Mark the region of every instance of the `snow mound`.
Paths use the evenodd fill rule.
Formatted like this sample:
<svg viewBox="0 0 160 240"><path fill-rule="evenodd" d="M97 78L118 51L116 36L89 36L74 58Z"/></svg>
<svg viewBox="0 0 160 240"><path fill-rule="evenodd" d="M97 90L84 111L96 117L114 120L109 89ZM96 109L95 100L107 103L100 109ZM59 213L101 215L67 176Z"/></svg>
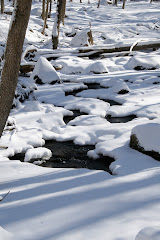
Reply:
<svg viewBox="0 0 160 240"><path fill-rule="evenodd" d="M128 93L130 91L129 88L125 82L121 81L117 81L116 83L112 88L112 89L114 93L123 94Z"/></svg>
<svg viewBox="0 0 160 240"><path fill-rule="evenodd" d="M108 70L106 65L104 61L100 60L98 61L97 61L93 63L92 63L87 67L86 72L91 73L99 74L104 73L108 73Z"/></svg>
<svg viewBox="0 0 160 240"><path fill-rule="evenodd" d="M136 240L159 240L160 238L160 227L158 226L156 227L148 227L144 228L141 230L140 231L137 235L135 239Z"/></svg>
<svg viewBox="0 0 160 240"><path fill-rule="evenodd" d="M0 239L3 240L11 240L12 238L12 234L8 232L0 226Z"/></svg>
<svg viewBox="0 0 160 240"><path fill-rule="evenodd" d="M101 124L105 124L107 123L106 119L100 117L95 115L91 115L87 116L89 115L85 116L87 115L81 115L83 116L79 116L75 118L76 119L70 121L68 124L69 125L80 126L78 125L83 126L88 126L92 125L90 126Z"/></svg>
<svg viewBox="0 0 160 240"><path fill-rule="evenodd" d="M32 159L36 159L49 160L51 158L52 154L51 150L48 149L43 147L40 147L36 148L30 149L26 151L24 161L27 162L31 161Z"/></svg>
<svg viewBox="0 0 160 240"><path fill-rule="evenodd" d="M31 76L35 81L36 79L36 83L42 84L45 83L55 83L56 81L60 81L60 77L58 75L56 71L52 65L46 58L42 57L41 56L38 60L38 61L35 66L35 67Z"/></svg>
<svg viewBox="0 0 160 240"><path fill-rule="evenodd" d="M67 74L78 74L85 73L86 68L88 67L91 62L92 61L82 59L82 58L75 56L64 56L66 57L62 57L58 58L55 62L54 60L54 64L58 64L59 66L59 63L62 67L62 68L61 72Z"/></svg>
<svg viewBox="0 0 160 240"><path fill-rule="evenodd" d="M144 148L145 151L154 151L160 153L160 124L158 123L148 123L146 124L138 125L132 129L131 135L135 135L138 141L140 146Z"/></svg>
<svg viewBox="0 0 160 240"><path fill-rule="evenodd" d="M28 101L27 103L26 101L25 107L23 109L24 112L32 112L36 111L37 112L43 110L43 108L41 104L37 101L32 101L32 103Z"/></svg>
<svg viewBox="0 0 160 240"><path fill-rule="evenodd" d="M55 61L53 62L52 60L52 64L54 64L61 65L62 67L61 72L67 74L87 74L94 73L96 74L107 73L109 72L107 67L106 65L106 61L104 60L94 60L83 59L79 57L75 56L67 56L65 57L61 57L59 58Z"/></svg>
<svg viewBox="0 0 160 240"><path fill-rule="evenodd" d="M143 53L139 54L139 53L137 54L130 59L126 65L127 68L129 69L142 70L146 69L150 70L160 68L160 57L159 55L147 54Z"/></svg>
<svg viewBox="0 0 160 240"><path fill-rule="evenodd" d="M54 126L64 126L65 124L63 120L63 114L61 112L59 113L55 111L56 112L53 112L49 113L44 116L40 117L37 121L38 122L40 127L43 129L51 130Z"/></svg>
<svg viewBox="0 0 160 240"><path fill-rule="evenodd" d="M88 38L88 34L87 34L90 30L88 29L86 30L84 30L76 33L76 34L72 39L70 43L71 45L75 47L84 46L88 46L89 44Z"/></svg>

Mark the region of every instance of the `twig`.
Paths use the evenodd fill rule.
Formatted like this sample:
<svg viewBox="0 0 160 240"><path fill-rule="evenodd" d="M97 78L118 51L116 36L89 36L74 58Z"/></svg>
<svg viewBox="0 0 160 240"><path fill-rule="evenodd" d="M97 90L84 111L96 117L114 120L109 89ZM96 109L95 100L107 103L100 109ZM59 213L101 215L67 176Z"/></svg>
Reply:
<svg viewBox="0 0 160 240"><path fill-rule="evenodd" d="M7 197L6 196L11 192L9 190L8 194L7 192L1 200L0 198L0 202L1 201L5 200L3 199Z"/></svg>

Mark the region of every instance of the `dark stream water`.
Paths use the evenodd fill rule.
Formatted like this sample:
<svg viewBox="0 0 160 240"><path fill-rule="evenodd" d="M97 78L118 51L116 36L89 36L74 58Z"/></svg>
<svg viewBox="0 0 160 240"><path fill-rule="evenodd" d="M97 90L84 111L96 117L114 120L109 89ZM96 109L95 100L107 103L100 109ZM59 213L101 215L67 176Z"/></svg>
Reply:
<svg viewBox="0 0 160 240"><path fill-rule="evenodd" d="M106 156L99 155L99 158L95 160L87 156L87 152L90 150L96 149L94 145L88 145L82 146L76 145L72 142L74 141L58 142L54 140L50 140L52 141L46 141L45 145L42 147L46 147L52 151L52 156L49 161L43 162L41 166L45 167L58 168L85 168L90 169L103 170L108 172L112 174L109 168L110 164L115 160L113 158ZM112 117L108 115L105 119L112 123L124 123L130 121L136 117L135 115L131 115L126 117ZM69 121L70 121L74 119L75 117L88 114L81 112L77 110L72 110L73 112L73 116L64 116L64 121L67 125ZM21 153L16 155L12 157L10 157L11 160L15 160L18 159L22 161L24 161L24 153ZM89 89L98 89L102 88L99 84L95 83L91 84L87 84ZM64 94L69 95L75 95L79 92L83 90L84 89L78 89L80 90L75 90L71 92L67 92ZM101 100L103 101L107 101L112 105L120 105L120 104L112 100ZM33 159L32 162L36 161L41 159Z"/></svg>
<svg viewBox="0 0 160 240"><path fill-rule="evenodd" d="M44 162L41 166L45 167L60 168L85 168L90 169L103 170L109 172L111 175L111 172L109 168L109 166L114 160L113 158L109 157L105 157L99 154L99 158L95 160L87 156L87 152L94 149L96 147L93 145L88 145L82 146L76 145L72 142L74 141L59 142L53 140L49 141L46 141L45 145L43 146L51 150L53 155L52 156L48 161ZM25 154L21 153L9 158L12 160L16 160L18 159L23 162ZM41 159L32 159L32 162L36 161Z"/></svg>

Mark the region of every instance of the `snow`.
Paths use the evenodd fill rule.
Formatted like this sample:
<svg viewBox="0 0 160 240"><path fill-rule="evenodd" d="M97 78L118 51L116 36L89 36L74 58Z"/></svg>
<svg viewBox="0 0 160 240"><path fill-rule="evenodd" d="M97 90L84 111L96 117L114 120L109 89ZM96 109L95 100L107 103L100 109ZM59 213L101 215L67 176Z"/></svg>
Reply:
<svg viewBox="0 0 160 240"><path fill-rule="evenodd" d="M145 124L139 125L132 129L132 134L136 135L136 136L141 147L142 147L147 151L152 151L152 150L160 153L159 137L160 135L160 127L159 123L147 123L149 124Z"/></svg>
<svg viewBox="0 0 160 240"><path fill-rule="evenodd" d="M26 151L24 161L27 162L28 162L33 159L39 159L39 158L43 160L49 160L51 158L52 154L51 150L48 149L43 147L37 147L39 148L30 149Z"/></svg>
<svg viewBox="0 0 160 240"><path fill-rule="evenodd" d="M101 240L155 240L160 239L159 225L160 197L159 189L160 185L160 162L129 147L131 133L136 135L140 143L146 150L159 152L160 132L160 104L159 100L160 92L160 51L156 49L148 49L144 51L134 51L134 44L141 45L145 43L159 43L160 26L159 22L160 6L159 2L139 1L127 1L125 9L122 9L122 2L118 0L118 7L108 4L106 0L102 1L99 8L97 8L97 1L90 0L90 4L85 0L80 3L67 1L65 25L60 27L58 50L52 50L52 33L56 11L56 5L53 6L51 18L46 20L48 25L45 36L41 34L43 22L40 16L42 2L33 1L31 15L25 39L21 64L30 64L35 65L34 72L19 76L17 91L23 90L22 95L28 91L32 91L32 96L20 103L20 97L16 99L16 107L12 109L2 137L0 141L0 201L6 193L11 191L0 203L0 239L25 240L70 240L74 239ZM87 155L94 161L98 161L99 156L115 158L109 167L112 174L99 170L64 168L46 168L38 166L55 154L45 147L45 143L49 140L64 142L71 141L80 146L93 145L93 149L88 151ZM83 56L79 51L86 50L87 46L81 46L82 39L81 32L86 34L90 21L94 44L88 47L94 53L98 50L123 46L132 46L131 51L123 53L105 53L96 58L87 57L87 52ZM11 16L5 14L0 16L0 57L3 54ZM17 153L25 155L24 162L20 162L17 155L17 160L8 160ZM111 119L115 117L120 119L119 123L109 123L109 114ZM39 76L43 84L39 85L33 77ZM11 7L12 2L6 0L5 4L7 8ZM30 57L26 57L26 52L35 50ZM71 117L71 121L65 123L65 116ZM143 67L140 71L134 70L138 66ZM74 33L78 33L74 38ZM82 45L87 43L87 39ZM54 69L59 66L59 70ZM129 119L130 115L134 117Z"/></svg>
<svg viewBox="0 0 160 240"><path fill-rule="evenodd" d="M160 68L160 56L155 54L156 55L152 54L140 53L142 54L137 54L132 57L128 62L127 65L128 69L133 69L138 66L140 66L144 68L145 69Z"/></svg>
<svg viewBox="0 0 160 240"><path fill-rule="evenodd" d="M31 76L31 79L36 79L38 77L41 81L43 83L51 83L56 81L60 81L60 79L56 71L52 65L46 58L42 57L41 56L38 60L38 61L35 66L35 67Z"/></svg>
<svg viewBox="0 0 160 240"><path fill-rule="evenodd" d="M88 34L87 34L90 30L88 29L86 29L83 31L76 32L76 34L72 39L70 43L72 46L76 47L83 46L87 46L89 45L88 38Z"/></svg>
<svg viewBox="0 0 160 240"><path fill-rule="evenodd" d="M8 232L0 226L0 232L1 240L11 240L12 238L12 234Z"/></svg>
<svg viewBox="0 0 160 240"><path fill-rule="evenodd" d="M149 239L157 240L159 239L160 233L159 226L154 226L152 227L147 227L141 230L137 235L135 240L151 240Z"/></svg>

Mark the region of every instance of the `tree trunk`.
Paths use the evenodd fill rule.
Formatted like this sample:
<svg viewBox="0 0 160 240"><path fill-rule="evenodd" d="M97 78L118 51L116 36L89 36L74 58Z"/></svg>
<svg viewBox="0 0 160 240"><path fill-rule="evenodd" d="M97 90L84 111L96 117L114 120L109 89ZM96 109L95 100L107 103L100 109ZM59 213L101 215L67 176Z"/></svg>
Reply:
<svg viewBox="0 0 160 240"><path fill-rule="evenodd" d="M126 8L125 7L125 4L126 0L123 0L123 4L122 9Z"/></svg>
<svg viewBox="0 0 160 240"><path fill-rule="evenodd" d="M47 0L47 2L45 14L44 24L43 29L41 33L44 34L45 32L46 27L47 23L48 14L49 6L49 1L51 0Z"/></svg>
<svg viewBox="0 0 160 240"><path fill-rule="evenodd" d="M5 13L4 12L4 0L1 0L1 14Z"/></svg>
<svg viewBox="0 0 160 240"><path fill-rule="evenodd" d="M99 8L100 4L100 0L98 0L98 3L97 8Z"/></svg>
<svg viewBox="0 0 160 240"><path fill-rule="evenodd" d="M13 0L13 8L15 4L15 0Z"/></svg>
<svg viewBox="0 0 160 240"><path fill-rule="evenodd" d="M52 0L49 0L50 5L49 9L48 18L52 17L51 16L52 6Z"/></svg>
<svg viewBox="0 0 160 240"><path fill-rule="evenodd" d="M56 14L53 28L52 35L52 41L53 49L57 49L58 45L59 31L60 24L64 17L65 13L65 6L66 0L58 0L57 3Z"/></svg>
<svg viewBox="0 0 160 240"><path fill-rule="evenodd" d="M43 0L42 3L42 18L44 21L45 15L45 0Z"/></svg>
<svg viewBox="0 0 160 240"><path fill-rule="evenodd" d="M63 0L62 3L62 10L61 17L61 21L63 24L64 25L65 12L66 8L66 0Z"/></svg>
<svg viewBox="0 0 160 240"><path fill-rule="evenodd" d="M6 45L5 56L4 67L3 65L0 87L0 138L1 136L11 109L16 87L17 86L18 76L20 65L21 57L25 35L29 19L32 1L33 0L17 0L16 3L15 10L14 8L15 13L13 15L11 26L9 31Z"/></svg>
<svg viewBox="0 0 160 240"><path fill-rule="evenodd" d="M117 6L117 4L118 0L115 0L114 4Z"/></svg>

